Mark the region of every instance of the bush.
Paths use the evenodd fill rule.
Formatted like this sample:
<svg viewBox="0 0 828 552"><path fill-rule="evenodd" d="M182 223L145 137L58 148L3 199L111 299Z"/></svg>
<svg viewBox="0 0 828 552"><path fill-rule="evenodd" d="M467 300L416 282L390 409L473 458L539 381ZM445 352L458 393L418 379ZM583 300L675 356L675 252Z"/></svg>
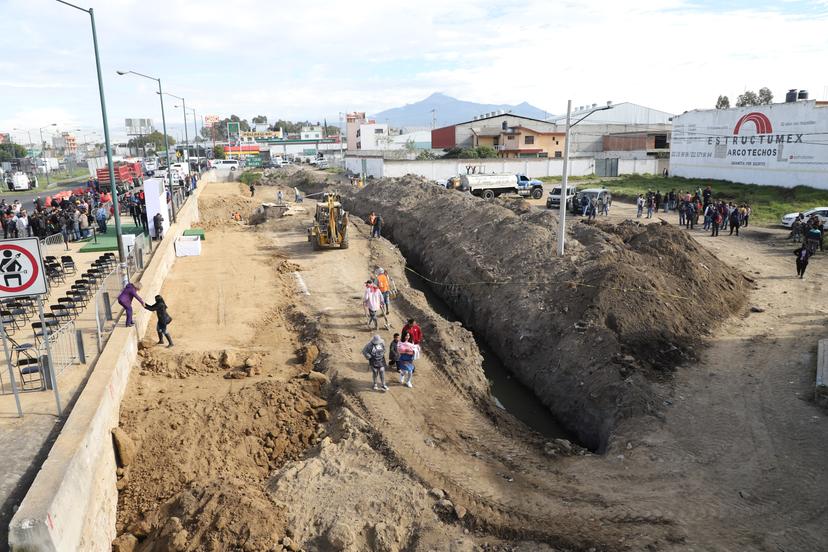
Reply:
<svg viewBox="0 0 828 552"><path fill-rule="evenodd" d="M246 185L255 184L259 183L262 178L262 173L259 171L249 170L244 172L239 176L239 180Z"/></svg>

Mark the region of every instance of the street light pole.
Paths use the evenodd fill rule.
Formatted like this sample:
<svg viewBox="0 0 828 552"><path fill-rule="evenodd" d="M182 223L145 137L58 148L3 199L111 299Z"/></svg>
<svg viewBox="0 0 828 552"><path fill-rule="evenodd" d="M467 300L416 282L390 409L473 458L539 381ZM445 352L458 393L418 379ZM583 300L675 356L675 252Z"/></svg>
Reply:
<svg viewBox="0 0 828 552"><path fill-rule="evenodd" d="M40 137L41 153L41 158L44 164L44 170L46 177L47 185L47 189L50 185L49 168L45 156L45 145L43 137L43 129L47 128L50 126L57 126L56 123L52 123L52 124L39 128Z"/></svg>
<svg viewBox="0 0 828 552"><path fill-rule="evenodd" d="M115 71L118 75L122 76L130 74L156 81L158 85L158 93L161 105L162 123L166 156L168 177L168 188L172 205L171 221L174 223L176 222L175 196L173 192L172 182L171 163L167 130L166 125L164 103L163 99L164 95L160 78L153 77L130 70L131 71Z"/></svg>
<svg viewBox="0 0 828 552"><path fill-rule="evenodd" d="M562 180L559 210L559 223L557 253L558 256L563 256L565 248L565 229L566 207L566 201L568 189L568 170L570 147L571 128L573 127L595 112L612 109L612 105L608 102L607 106L591 110L573 123L571 123L571 107L572 101L569 99L567 105L566 127L565 138Z"/></svg>
<svg viewBox="0 0 828 552"><path fill-rule="evenodd" d="M568 191L568 164L570 148L570 136L571 106L572 102L570 98L567 104L566 127L565 136L564 155L562 173L562 182L559 205L559 223L557 252L558 256L563 256L565 247L565 229L566 207Z"/></svg>
<svg viewBox="0 0 828 552"><path fill-rule="evenodd" d="M124 284L128 283L128 278L126 260L126 254L122 234L119 210L119 204L114 172L114 163L112 157L112 151L102 75L94 12L93 8L85 9L63 0L56 0L61 3L87 13L90 17L99 93L108 168L115 223L116 237L118 249L121 277Z"/></svg>

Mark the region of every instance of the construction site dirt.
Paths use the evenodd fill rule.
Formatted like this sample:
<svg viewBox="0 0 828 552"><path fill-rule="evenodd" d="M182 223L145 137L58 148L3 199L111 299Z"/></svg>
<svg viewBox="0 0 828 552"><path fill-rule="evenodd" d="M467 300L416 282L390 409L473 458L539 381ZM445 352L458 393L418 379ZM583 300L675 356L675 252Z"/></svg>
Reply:
<svg viewBox="0 0 828 552"><path fill-rule="evenodd" d="M179 259L164 287L177 346L168 350L146 341L121 412L121 426L135 453L121 461L117 550L522 550L816 550L828 547L824 501L828 487L824 464L828 431L824 414L806 399L814 344L826 314L795 287L821 292L820 265L805 283L786 278L792 263L775 250L773 240L731 242L696 239L670 225L572 223L567 259L554 260L556 218L525 203L489 203L411 179L373 183L359 191L342 188L344 202L354 215L382 213L385 239L370 239L366 224L351 216L349 249L314 252L306 237L314 202L305 199L307 212L247 225L260 201L273 201L278 189L290 198L292 185L319 190L328 174L304 171L259 187L253 200L239 184L209 184L200 201L209 229L201 257ZM366 328L362 304L363 281L379 265L394 277L399 289L389 316L391 331L378 331L386 341L410 318L418 319L425 335L412 389L399 385L395 371L387 372L389 391L374 391L361 349L374 333ZM545 403L576 441L548 438L524 425L494 401L474 336L488 344L504 365ZM422 275L456 315L454 322L439 315L405 277L407 265ZM749 314L747 304L765 305L765 313Z"/></svg>

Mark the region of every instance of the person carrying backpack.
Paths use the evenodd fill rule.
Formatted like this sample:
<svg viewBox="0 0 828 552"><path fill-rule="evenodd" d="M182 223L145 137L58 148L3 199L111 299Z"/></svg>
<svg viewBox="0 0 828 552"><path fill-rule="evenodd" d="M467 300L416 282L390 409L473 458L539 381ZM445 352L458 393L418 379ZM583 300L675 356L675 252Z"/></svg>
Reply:
<svg viewBox="0 0 828 552"><path fill-rule="evenodd" d="M363 347L362 352L367 361L372 372L373 390L379 390L380 386L378 386L377 380L379 379L381 386L382 391L388 390L385 380L386 361L385 358L385 344L381 337L375 334L369 342Z"/></svg>

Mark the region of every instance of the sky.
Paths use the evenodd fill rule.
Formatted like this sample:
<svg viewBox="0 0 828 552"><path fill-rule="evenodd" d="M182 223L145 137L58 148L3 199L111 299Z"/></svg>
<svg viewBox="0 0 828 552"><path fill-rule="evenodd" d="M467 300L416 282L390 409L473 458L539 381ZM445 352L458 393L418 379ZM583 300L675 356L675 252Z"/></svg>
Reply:
<svg viewBox="0 0 828 552"><path fill-rule="evenodd" d="M812 98L825 99L828 92L828 0L725 1L699 0L520 0L424 0L402 2L383 0L288 2L281 0L78 0L95 11L108 113L113 139L123 139L125 117L148 117L160 128L161 119L155 81L116 74L116 70L131 70L162 78L164 90L185 98L198 115L238 116L338 121L340 111L365 111L372 113L420 100L437 91L465 100L492 104L528 102L551 113L564 113L568 98L574 105L628 101L674 113L713 106L719 93L734 99L745 90L768 86L780 102L789 88L808 89ZM11 129L33 129L55 123L44 131L69 130L90 140L103 136L89 16L52 0L0 0L0 132L12 132L17 142L28 142L27 133ZM184 115L172 97L165 104L170 134L180 135Z"/></svg>

